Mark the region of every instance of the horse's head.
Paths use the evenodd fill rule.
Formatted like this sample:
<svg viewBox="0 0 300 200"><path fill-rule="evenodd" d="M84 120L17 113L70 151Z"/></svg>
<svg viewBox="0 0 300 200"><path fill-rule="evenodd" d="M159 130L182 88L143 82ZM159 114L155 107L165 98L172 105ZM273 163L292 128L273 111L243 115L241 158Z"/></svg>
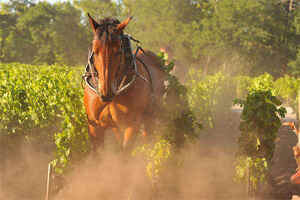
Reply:
<svg viewBox="0 0 300 200"><path fill-rule="evenodd" d="M115 81L117 77L118 70L121 63L122 56L121 42L124 28L125 28L132 18L132 17L127 18L125 21L121 22L119 20L111 18L106 18L102 20L98 23L88 14L90 24L94 33L94 38L92 44L92 50L94 54L94 64L96 69L98 73L98 92L100 95L102 101L107 102L111 101L115 94L114 93L116 85L114 85Z"/></svg>

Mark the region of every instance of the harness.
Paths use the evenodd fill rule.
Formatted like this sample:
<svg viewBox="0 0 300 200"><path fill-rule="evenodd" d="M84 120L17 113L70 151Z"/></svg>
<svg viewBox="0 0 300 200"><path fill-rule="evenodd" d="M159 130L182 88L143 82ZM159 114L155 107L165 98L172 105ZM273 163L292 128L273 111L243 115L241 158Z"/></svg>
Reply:
<svg viewBox="0 0 300 200"><path fill-rule="evenodd" d="M139 41L134 39L130 35L122 34L121 37L121 51L123 55L121 55L121 59L124 58L124 68L122 72L121 69L122 62L120 62L118 73L119 72L121 73L120 77L112 83L112 87L113 95L111 98L122 94L126 92L135 82L137 78L139 78L146 82L150 86L152 95L154 90L153 91L152 77L148 67L144 62L137 57L137 55L140 50L144 53L144 51L141 47L137 45L137 49L133 55L130 40L139 43ZM85 68L85 72L82 76L82 79L89 88L93 91L100 97L102 97L102 95L98 88L99 86L98 74L97 70L94 65L94 51L89 50L88 58L88 62ZM149 76L149 80L139 73L138 72L136 61L138 60L140 62L147 72ZM84 87L83 82L81 87Z"/></svg>

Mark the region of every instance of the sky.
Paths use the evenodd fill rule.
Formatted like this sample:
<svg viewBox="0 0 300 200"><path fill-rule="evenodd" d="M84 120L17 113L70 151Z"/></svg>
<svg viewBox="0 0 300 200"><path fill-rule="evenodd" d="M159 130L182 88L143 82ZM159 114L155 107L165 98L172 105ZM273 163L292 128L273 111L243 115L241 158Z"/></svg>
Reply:
<svg viewBox="0 0 300 200"><path fill-rule="evenodd" d="M38 1L47 1L52 3L64 1L71 1L69 0L35 0ZM0 4L2 2L9 2L9 0L0 0Z"/></svg>

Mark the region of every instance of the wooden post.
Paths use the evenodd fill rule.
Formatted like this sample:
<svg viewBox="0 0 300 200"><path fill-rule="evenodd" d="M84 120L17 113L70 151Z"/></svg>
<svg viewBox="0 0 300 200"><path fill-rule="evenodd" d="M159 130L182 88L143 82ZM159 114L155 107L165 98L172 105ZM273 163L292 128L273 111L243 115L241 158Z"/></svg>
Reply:
<svg viewBox="0 0 300 200"><path fill-rule="evenodd" d="M50 186L50 182L52 170L52 166L50 162L48 165L48 168L47 178L46 189L46 193L45 200L49 200Z"/></svg>

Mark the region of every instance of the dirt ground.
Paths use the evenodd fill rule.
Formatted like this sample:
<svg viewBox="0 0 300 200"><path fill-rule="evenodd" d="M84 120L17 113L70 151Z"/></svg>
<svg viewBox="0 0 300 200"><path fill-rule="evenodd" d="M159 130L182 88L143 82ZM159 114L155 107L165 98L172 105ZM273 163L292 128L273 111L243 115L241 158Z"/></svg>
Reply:
<svg viewBox="0 0 300 200"><path fill-rule="evenodd" d="M237 148L236 141L239 135L238 124L239 126L239 111L235 110L234 114L222 119L218 123L218 128L212 129L206 132L201 136L201 140L195 144L186 147L181 153L182 158L184 161L179 170L168 169L166 173L166 179L161 183L162 193L158 199L189 199L202 199L209 200L226 199L230 200L241 199L249 199L245 192L245 186L237 183L233 181L234 173L234 155ZM149 194L149 182L145 176L144 165L140 160L136 159L127 162L118 155L107 152L97 161L88 158L81 166L67 177L68 180L65 189L53 198L53 200L71 200L87 199L91 200L106 199L146 199ZM2 164L2 169L0 173L0 199L11 200L37 200L44 197L45 191L47 167L47 163L51 160L51 154L36 147L31 147L25 144L20 144L20 150L9 156ZM297 141L296 137L292 134L288 127L282 127L279 132L274 157L274 166L272 170L272 177L274 181L274 190L270 190L274 197L291 190L294 195L293 200L300 200L300 192L299 187L292 186L289 182L289 176L295 172L296 166L292 153L291 148ZM260 200L276 200L272 197L264 197ZM293 120L294 116L290 114L286 120ZM134 194L130 193L135 190Z"/></svg>

